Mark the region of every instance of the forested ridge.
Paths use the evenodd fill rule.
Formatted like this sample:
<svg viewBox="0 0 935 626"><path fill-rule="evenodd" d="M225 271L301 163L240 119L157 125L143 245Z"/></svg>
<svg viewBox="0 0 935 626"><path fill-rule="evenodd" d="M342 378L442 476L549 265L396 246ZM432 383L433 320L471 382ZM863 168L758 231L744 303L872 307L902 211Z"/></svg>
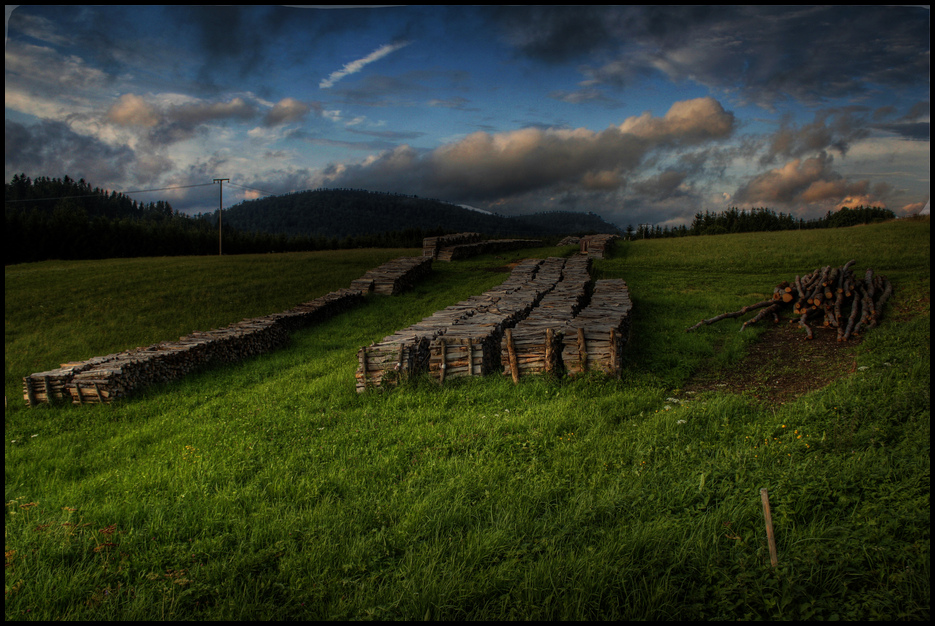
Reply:
<svg viewBox="0 0 935 626"><path fill-rule="evenodd" d="M615 233L630 238L647 238L848 226L896 218L892 211L878 207L842 208L816 220L804 220L766 208L697 213L690 226L668 227L641 225L635 230L631 224L624 231L593 213L558 211L511 217L482 212L431 199L353 189L317 189L241 202L223 211L223 254L261 253L363 247L420 247L424 237L459 232L479 232L492 237L540 237L550 239L574 234ZM191 216L176 211L168 201L138 202L127 195L94 187L82 179L37 177L33 180L21 173L5 184L5 264L57 259L91 259L150 256L206 255L218 254L217 212Z"/></svg>

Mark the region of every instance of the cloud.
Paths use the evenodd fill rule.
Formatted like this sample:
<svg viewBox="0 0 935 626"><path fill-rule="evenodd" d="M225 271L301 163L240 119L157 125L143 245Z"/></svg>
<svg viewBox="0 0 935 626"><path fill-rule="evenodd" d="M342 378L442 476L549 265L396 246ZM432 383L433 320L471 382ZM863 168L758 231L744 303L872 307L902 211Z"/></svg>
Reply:
<svg viewBox="0 0 935 626"><path fill-rule="evenodd" d="M112 147L96 139L75 133L64 122L44 121L27 126L6 119L5 124L5 174L7 178L24 171L34 177L43 175L54 177L60 177L66 174L76 179L84 178L102 186L122 186L136 163L134 151L126 146Z"/></svg>
<svg viewBox="0 0 935 626"><path fill-rule="evenodd" d="M739 189L734 195L734 200L741 203L762 204L769 206L779 203L784 204L803 204L855 202L856 197L861 203L873 203L869 194L873 191L878 195L886 189L877 185L872 190L868 179L851 182L832 169L833 157L824 151L817 156L805 159L795 159L778 168L767 171L755 177Z"/></svg>
<svg viewBox="0 0 935 626"><path fill-rule="evenodd" d="M712 98L676 102L662 118L645 113L599 132L584 128L571 129L530 127L501 133L476 132L430 151L420 152L407 145L371 156L361 163L336 165L321 172L322 184L341 186L364 186L370 189L405 192L461 201L485 201L564 186L585 190L610 190L622 188L629 173L637 168L651 150L718 140L729 136L734 128L734 117Z"/></svg>
<svg viewBox="0 0 935 626"><path fill-rule="evenodd" d="M105 119L120 126L137 126L152 127L160 122L161 117L154 107L145 101L142 97L128 93L120 97L111 107L105 115Z"/></svg>
<svg viewBox="0 0 935 626"><path fill-rule="evenodd" d="M774 163L778 158L785 159L812 154L824 150L833 149L845 156L853 142L866 138L870 133L870 124L865 109L830 109L817 112L812 123L801 126L795 124L789 115L782 119L780 129L769 138L769 144L766 152L761 158L761 164Z"/></svg>
<svg viewBox="0 0 935 626"><path fill-rule="evenodd" d="M686 144L697 143L729 136L733 130L735 121L733 114L725 111L718 101L711 97L675 102L663 118L657 118L646 112L639 116L627 119L620 127L621 131L645 138L655 143L673 143Z"/></svg>
<svg viewBox="0 0 935 626"><path fill-rule="evenodd" d="M588 88L625 86L637 76L663 75L674 83L690 81L771 109L776 103L790 99L813 105L830 99L865 95L877 88L910 90L919 86L919 76L929 76L929 10L925 7L893 6L863 6L767 7L755 6L722 7L624 6L591 9L584 7L516 7L490 13L493 26L518 54L540 62L565 63L579 58L604 60L601 64L581 66Z"/></svg>
<svg viewBox="0 0 935 626"><path fill-rule="evenodd" d="M287 97L276 103L273 107L266 115L263 122L268 126L272 126L294 122L302 119L314 108L320 113L321 109L321 105L313 105L303 102L291 97Z"/></svg>
<svg viewBox="0 0 935 626"><path fill-rule="evenodd" d="M319 87L323 89L331 88L337 82L347 76L361 71L365 66L381 59L394 52L407 46L411 42L405 41L395 43L387 44L379 48L363 58L353 61L344 65L342 69L331 73L327 78L320 81Z"/></svg>

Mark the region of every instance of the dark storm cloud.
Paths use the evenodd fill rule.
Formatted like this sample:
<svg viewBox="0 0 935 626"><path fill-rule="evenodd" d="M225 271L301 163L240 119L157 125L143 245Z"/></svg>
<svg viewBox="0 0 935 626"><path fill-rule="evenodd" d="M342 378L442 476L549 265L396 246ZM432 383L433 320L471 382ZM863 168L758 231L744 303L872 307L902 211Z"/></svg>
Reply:
<svg viewBox="0 0 935 626"><path fill-rule="evenodd" d="M847 7L750 7L703 8L685 7L607 7L594 11L577 8L521 7L493 14L497 26L518 52L539 61L567 62L599 50L607 59L602 63L581 68L589 88L597 84L624 85L634 76L660 72L673 81L691 81L726 91L740 91L747 100L767 107L789 98L812 104L832 98L866 94L877 85L893 89L917 87L929 73L929 10L917 7L859 6ZM570 45L564 34L574 28L588 37L578 49ZM584 22L596 23L590 30L582 29Z"/></svg>
<svg viewBox="0 0 935 626"><path fill-rule="evenodd" d="M125 178L136 158L133 150L125 146L114 148L92 138L74 133L64 123L45 120L29 127L6 119L5 124L5 170L8 176L20 172L25 172L33 176L46 176L59 177L66 174L76 179L84 178L97 184L112 184Z"/></svg>

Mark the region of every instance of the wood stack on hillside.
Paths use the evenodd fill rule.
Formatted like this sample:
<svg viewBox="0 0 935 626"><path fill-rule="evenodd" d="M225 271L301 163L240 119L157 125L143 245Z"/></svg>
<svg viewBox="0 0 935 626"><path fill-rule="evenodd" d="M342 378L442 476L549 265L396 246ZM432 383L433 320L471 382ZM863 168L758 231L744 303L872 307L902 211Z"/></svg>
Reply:
<svg viewBox="0 0 935 626"><path fill-rule="evenodd" d="M700 322L691 327L687 331L725 319L739 317L753 310L762 309L759 313L744 323L740 329L769 317L778 323L781 312L789 311L796 317L799 325L806 333L806 339L814 338L813 325L818 324L826 328L837 329L837 341L846 341L859 334L863 328L873 328L881 320L883 307L893 292L893 285L886 277L874 273L872 269L867 269L862 279L850 269L857 261L851 260L841 267L824 266L802 276L796 276L793 281L783 281L776 286L770 298L744 307L737 311L722 314Z"/></svg>
<svg viewBox="0 0 935 626"><path fill-rule="evenodd" d="M411 288L414 283L428 275L431 270L432 258L423 256L424 257L401 257L390 261L374 269L368 271L359 279L352 281L350 288L385 295L395 295Z"/></svg>
<svg viewBox="0 0 935 626"><path fill-rule="evenodd" d="M442 249L462 244L474 243L482 240L481 233L467 232L462 233L423 238L423 256L436 259L439 253Z"/></svg>
<svg viewBox="0 0 935 626"><path fill-rule="evenodd" d="M568 321L575 317L588 298L590 258L580 255L568 260L564 265L560 279L549 293L543 297L538 306L512 329L507 329L501 341L501 362L505 374L512 375L515 383L525 373L560 372L562 367L561 351L563 330Z"/></svg>
<svg viewBox="0 0 935 626"><path fill-rule="evenodd" d="M324 320L363 301L364 297L360 290L341 289L283 312L259 318L246 319L225 328L193 333L172 342L163 342L146 347L93 358L81 362L65 364L56 370L31 374L24 378L24 398L29 406L60 399L71 399L73 403L108 402L155 383L173 381L201 367L217 363L234 362L281 347L287 343L289 333Z"/></svg>
<svg viewBox="0 0 935 626"><path fill-rule="evenodd" d="M541 240L523 239L501 239L499 240L490 240L444 247L438 252L437 259L443 261L461 260L482 254L495 253L532 247L542 246Z"/></svg>
<svg viewBox="0 0 935 626"><path fill-rule="evenodd" d="M596 281L590 304L573 319L567 323L563 331L563 345L562 358L567 374L573 374L594 370L614 376L620 376L623 351L629 339L632 307L626 283L620 279L607 279Z"/></svg>
<svg viewBox="0 0 935 626"><path fill-rule="evenodd" d="M428 370L441 380L448 376L487 374L498 362L497 347L491 336L507 324L525 315L545 292L548 270L537 280L543 260L527 259L516 266L503 284L489 291L445 308L409 327L399 331L370 346L365 346L358 351L357 389L359 393L367 388L383 386ZM469 354L472 367L468 368ZM431 356L425 352L426 346Z"/></svg>
<svg viewBox="0 0 935 626"><path fill-rule="evenodd" d="M603 259L611 252L614 241L620 238L614 234L598 234L582 237L579 242L581 254L587 254L590 258L599 259Z"/></svg>

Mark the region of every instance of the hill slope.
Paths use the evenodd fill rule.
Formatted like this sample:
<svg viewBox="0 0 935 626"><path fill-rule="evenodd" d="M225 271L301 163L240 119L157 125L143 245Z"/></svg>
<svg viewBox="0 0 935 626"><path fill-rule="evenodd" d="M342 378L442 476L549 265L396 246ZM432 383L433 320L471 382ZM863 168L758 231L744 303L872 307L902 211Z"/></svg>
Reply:
<svg viewBox="0 0 935 626"><path fill-rule="evenodd" d="M412 196L371 192L363 190L319 189L242 202L225 211L225 222L241 230L291 235L307 235L339 238L416 229L426 231L477 232L497 236L537 236L588 233L619 233L618 227L591 213L553 212L517 217L508 217L472 210L444 202Z"/></svg>

